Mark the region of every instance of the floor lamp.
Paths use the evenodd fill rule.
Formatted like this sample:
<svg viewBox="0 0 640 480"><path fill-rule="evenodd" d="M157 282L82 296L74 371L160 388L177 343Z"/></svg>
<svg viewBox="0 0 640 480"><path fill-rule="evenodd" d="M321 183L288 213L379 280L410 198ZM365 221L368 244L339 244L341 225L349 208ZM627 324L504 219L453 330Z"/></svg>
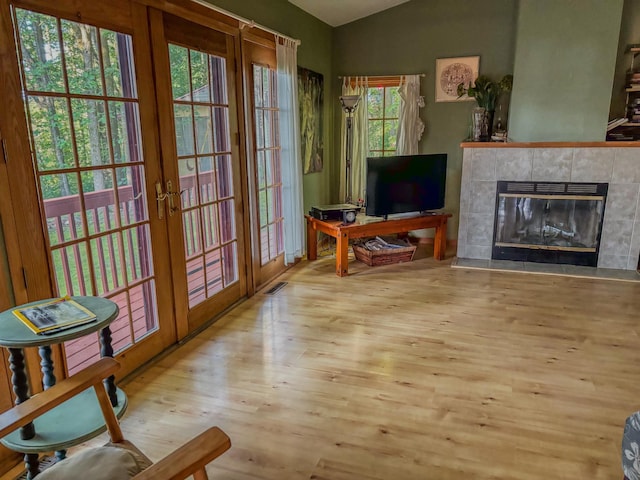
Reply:
<svg viewBox="0 0 640 480"><path fill-rule="evenodd" d="M360 99L360 95L347 95L345 96L340 96L340 100L342 108L346 115L346 166L345 197L345 203L350 204L352 203L352 167L353 135L352 128L353 114L356 109Z"/></svg>

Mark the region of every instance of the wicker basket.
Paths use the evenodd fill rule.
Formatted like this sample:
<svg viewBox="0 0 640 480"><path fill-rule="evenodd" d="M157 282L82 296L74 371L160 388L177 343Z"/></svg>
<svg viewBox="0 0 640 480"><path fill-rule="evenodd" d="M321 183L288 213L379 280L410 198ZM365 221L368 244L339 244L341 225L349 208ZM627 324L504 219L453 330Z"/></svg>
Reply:
<svg viewBox="0 0 640 480"><path fill-rule="evenodd" d="M407 247L383 250L369 250L358 244L354 244L352 247L357 260L361 261L370 266L386 265L404 262L408 262L412 260L416 250L416 246L413 246L407 243Z"/></svg>

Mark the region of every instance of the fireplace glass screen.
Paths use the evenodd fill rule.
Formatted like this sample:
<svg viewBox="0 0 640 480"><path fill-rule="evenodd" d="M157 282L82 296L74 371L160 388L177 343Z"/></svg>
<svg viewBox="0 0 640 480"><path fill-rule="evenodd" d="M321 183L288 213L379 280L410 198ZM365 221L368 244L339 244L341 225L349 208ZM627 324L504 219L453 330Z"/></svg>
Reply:
<svg viewBox="0 0 640 480"><path fill-rule="evenodd" d="M495 242L495 246L505 246L544 249L562 249L587 252L596 252L598 245L604 208L604 198L600 196L568 196L512 194L499 194L496 219L497 223Z"/></svg>
<svg viewBox="0 0 640 480"><path fill-rule="evenodd" d="M497 217L496 246L516 246L595 252L598 246L604 203L603 197L582 197L532 196L504 194L499 196Z"/></svg>
<svg viewBox="0 0 640 480"><path fill-rule="evenodd" d="M608 184L604 183L526 182L498 181L495 220L494 241L492 252L492 259L592 266L597 266L599 246L605 207Z"/></svg>

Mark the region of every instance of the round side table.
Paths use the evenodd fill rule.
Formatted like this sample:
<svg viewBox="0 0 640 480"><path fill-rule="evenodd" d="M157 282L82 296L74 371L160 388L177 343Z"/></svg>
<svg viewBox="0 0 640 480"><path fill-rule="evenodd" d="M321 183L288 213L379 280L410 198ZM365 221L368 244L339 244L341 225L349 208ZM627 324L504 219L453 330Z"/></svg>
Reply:
<svg viewBox="0 0 640 480"><path fill-rule="evenodd" d="M20 305L0 313L0 346L8 348L13 388L16 395L15 403L19 404L29 399L29 388L26 374L23 349L29 347L38 347L45 390L56 383L51 356L51 345L58 344L94 333L99 332L102 357L114 355L111 340L110 323L117 318L119 311L117 304L105 298L89 296L75 296L71 298L92 312L97 316L95 321L46 335L39 335L30 330L13 312L14 310L43 303L49 300L43 300ZM90 389L52 410L21 429L1 439L1 443L12 450L24 453L29 480L39 473L38 452L56 451L56 456L60 459L64 458L66 449L92 438L106 430L101 412L94 392ZM126 395L115 386L115 380L113 376L104 382L114 410L119 419L123 415L127 405Z"/></svg>

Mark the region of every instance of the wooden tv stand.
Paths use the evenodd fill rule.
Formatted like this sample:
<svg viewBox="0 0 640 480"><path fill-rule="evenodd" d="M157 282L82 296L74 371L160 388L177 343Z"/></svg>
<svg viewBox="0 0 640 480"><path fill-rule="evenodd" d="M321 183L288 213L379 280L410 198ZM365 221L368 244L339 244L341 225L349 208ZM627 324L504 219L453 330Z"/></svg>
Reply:
<svg viewBox="0 0 640 480"><path fill-rule="evenodd" d="M448 219L453 215L447 214L427 214L408 218L385 220L375 217L364 217L358 216L355 223L349 224L344 224L340 221L334 220L320 220L305 214L307 222L307 256L310 261L317 259L317 231L322 232L336 239L336 275L341 276L348 276L348 254L349 240L357 238L370 237L387 234L401 233L428 228L436 228L434 244L434 258L441 261L444 257L446 246L446 228Z"/></svg>

